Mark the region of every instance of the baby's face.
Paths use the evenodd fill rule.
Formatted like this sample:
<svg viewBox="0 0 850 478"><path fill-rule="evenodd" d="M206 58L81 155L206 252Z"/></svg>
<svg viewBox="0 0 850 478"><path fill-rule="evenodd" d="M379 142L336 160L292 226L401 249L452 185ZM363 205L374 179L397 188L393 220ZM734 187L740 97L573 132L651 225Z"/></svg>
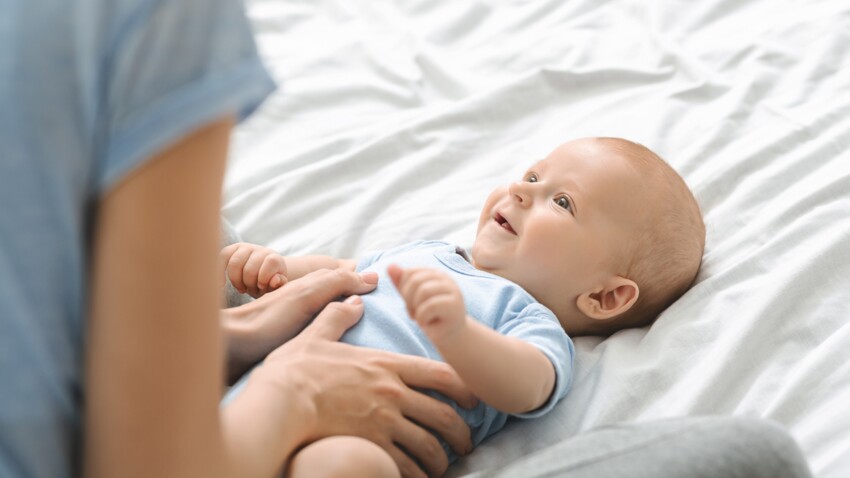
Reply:
<svg viewBox="0 0 850 478"><path fill-rule="evenodd" d="M624 157L594 139L581 139L561 146L528 170L520 181L498 188L490 194L481 213L476 239L472 251L473 264L478 268L506 278L520 285L556 314L568 333L574 326L569 319L577 314L575 303L579 295L594 288L612 274L620 273L619 259L624 255L628 229L636 227L645 216L642 211L650 207L647 189L642 187L637 173Z"/></svg>

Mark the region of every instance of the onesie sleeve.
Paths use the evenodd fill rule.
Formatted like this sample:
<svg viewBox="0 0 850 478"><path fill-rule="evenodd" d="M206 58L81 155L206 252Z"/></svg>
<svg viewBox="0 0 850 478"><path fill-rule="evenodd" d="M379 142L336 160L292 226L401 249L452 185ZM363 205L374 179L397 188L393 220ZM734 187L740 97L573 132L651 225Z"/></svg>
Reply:
<svg viewBox="0 0 850 478"><path fill-rule="evenodd" d="M97 44L108 45L100 54L100 77L96 82L100 105L96 114L96 132L99 137L97 189L103 193L142 162L204 125L230 114L241 120L250 114L274 88L274 83L264 68L257 53L251 29L241 0L160 0L142 1L117 0L102 7L113 12Z"/></svg>
<svg viewBox="0 0 850 478"><path fill-rule="evenodd" d="M540 349L553 365L555 371L556 381L552 393L547 401L539 408L530 412L515 414L518 418L536 418L548 413L568 392L572 383L574 357L575 353L573 342L561 327L556 318L548 310L532 305L523 310L520 316L506 322L497 330L502 334L520 339L533 345Z"/></svg>

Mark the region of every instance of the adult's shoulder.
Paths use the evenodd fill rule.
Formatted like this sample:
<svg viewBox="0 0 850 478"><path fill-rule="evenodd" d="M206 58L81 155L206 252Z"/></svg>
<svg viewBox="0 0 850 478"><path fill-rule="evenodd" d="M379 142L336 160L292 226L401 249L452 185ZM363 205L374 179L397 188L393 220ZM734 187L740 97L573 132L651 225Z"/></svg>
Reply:
<svg viewBox="0 0 850 478"><path fill-rule="evenodd" d="M99 189L106 189L122 178L139 163L201 127L224 116L231 115L240 121L251 114L274 88L274 82L266 71L258 54L252 31L241 0L120 0L117 4L105 9L112 12L101 18L100 24L88 33L80 30L81 50L94 52L93 63L84 70L96 76L87 79L85 96L96 99L98 107L94 113L96 137L109 139L98 146L103 167L98 183ZM104 5L110 1L87 0L88 7ZM91 12L81 11L83 17Z"/></svg>
<svg viewBox="0 0 850 478"><path fill-rule="evenodd" d="M224 116L247 117L275 87L260 60L242 0L43 0L0 2L0 41L4 48L0 60L0 97L5 102L0 124L9 124L13 130L0 137L13 155L49 171L68 166L92 175L78 178L78 184L99 193L115 184L143 162L192 132Z"/></svg>

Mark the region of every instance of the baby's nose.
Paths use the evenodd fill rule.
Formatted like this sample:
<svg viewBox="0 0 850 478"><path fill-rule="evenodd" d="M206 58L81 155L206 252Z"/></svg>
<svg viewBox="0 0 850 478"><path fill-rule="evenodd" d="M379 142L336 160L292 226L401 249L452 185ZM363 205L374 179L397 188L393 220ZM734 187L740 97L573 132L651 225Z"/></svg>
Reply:
<svg viewBox="0 0 850 478"><path fill-rule="evenodd" d="M509 192L517 202L518 202L522 205L526 205L530 204L531 196L526 189L526 185L531 183L524 182L522 181L518 181L511 184L509 188Z"/></svg>

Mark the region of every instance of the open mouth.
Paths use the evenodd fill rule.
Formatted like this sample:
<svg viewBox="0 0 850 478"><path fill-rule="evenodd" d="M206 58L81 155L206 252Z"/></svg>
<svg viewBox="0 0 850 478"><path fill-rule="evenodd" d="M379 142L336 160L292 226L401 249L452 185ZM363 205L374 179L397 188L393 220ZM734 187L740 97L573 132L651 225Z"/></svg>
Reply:
<svg viewBox="0 0 850 478"><path fill-rule="evenodd" d="M503 228L512 234L517 235L516 231L512 227L504 216L497 212L494 218L497 223Z"/></svg>

